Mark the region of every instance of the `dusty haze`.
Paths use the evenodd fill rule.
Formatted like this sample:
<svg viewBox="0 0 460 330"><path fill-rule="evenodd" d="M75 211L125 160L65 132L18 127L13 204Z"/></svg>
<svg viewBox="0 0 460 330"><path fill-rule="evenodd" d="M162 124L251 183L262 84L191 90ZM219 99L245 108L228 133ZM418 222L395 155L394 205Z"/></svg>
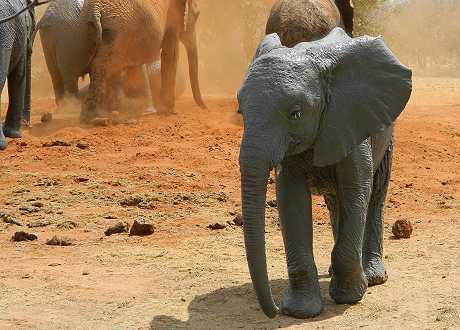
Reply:
<svg viewBox="0 0 460 330"><path fill-rule="evenodd" d="M412 0L403 4L392 6L386 5L379 9L368 14L369 20L375 25L369 28L368 34L383 34L387 42L404 63L412 67L418 75L441 75L458 76L458 65L460 58L460 8L460 2L453 0ZM271 7L275 0L250 1L246 0L200 0L201 14L198 26L200 57L200 73L203 93L208 95L223 94L235 95L256 47L264 34L266 21ZM42 52L39 36L37 36L33 58L33 98L46 98L53 97L51 84ZM182 47L180 68L188 80L185 52ZM44 7L37 9L38 20L44 11ZM355 0L356 8L360 10L360 0ZM390 3L400 3L401 1L390 1Z"/></svg>

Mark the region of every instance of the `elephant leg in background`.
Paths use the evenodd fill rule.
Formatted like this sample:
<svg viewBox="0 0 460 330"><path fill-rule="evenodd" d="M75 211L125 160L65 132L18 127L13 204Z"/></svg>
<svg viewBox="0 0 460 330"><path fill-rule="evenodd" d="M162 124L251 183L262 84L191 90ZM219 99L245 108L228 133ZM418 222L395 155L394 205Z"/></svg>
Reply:
<svg viewBox="0 0 460 330"><path fill-rule="evenodd" d="M324 198L329 212L331 225L333 233L334 243L337 243L338 237L339 236L338 232L340 225L339 226L340 215L340 211L338 202L337 197L331 194L332 195L325 195ZM329 268L328 272L331 277L332 275L332 264Z"/></svg>
<svg viewBox="0 0 460 330"><path fill-rule="evenodd" d="M29 44L28 47L26 67L26 87L25 94L24 107L22 117L22 122L24 126L28 127L30 126L31 106L31 101L32 77L31 73L32 69L32 44Z"/></svg>
<svg viewBox="0 0 460 330"><path fill-rule="evenodd" d="M366 292L368 285L362 266L362 252L364 231L372 186L373 169L372 152L368 138L348 156L336 166L337 186L337 196L340 217L339 222L338 237L331 256L332 272L330 287L330 295L336 303L351 304L360 301Z"/></svg>
<svg viewBox="0 0 460 330"><path fill-rule="evenodd" d="M377 171L374 176L373 188L367 215L363 247L363 265L369 286L385 283L387 279L387 274L384 267L383 260L383 236L384 214L385 201L388 189L390 179L392 162L392 143L390 143Z"/></svg>
<svg viewBox="0 0 460 330"><path fill-rule="evenodd" d="M6 48L1 49L0 47L0 106L1 104L1 94L5 85L7 78L11 57L11 50L10 50ZM4 150L7 146L7 142L3 133L3 117L0 109L0 150Z"/></svg>
<svg viewBox="0 0 460 330"><path fill-rule="evenodd" d="M147 68L151 92L152 101L154 106L156 109L160 109L161 107L162 100L161 95L161 89L162 83L161 79L161 74L157 74L156 69L157 71L156 67L151 67L155 65L159 66L158 62L154 62L154 63L148 65Z"/></svg>
<svg viewBox="0 0 460 330"><path fill-rule="evenodd" d="M286 253L289 281L289 286L285 293L281 307L282 313L299 318L307 318L319 315L322 310L323 306L319 285L318 276L313 254L312 205L311 194L307 182L305 172L292 162L286 161L281 164L281 170L277 174L277 197L282 230Z"/></svg>
<svg viewBox="0 0 460 330"><path fill-rule="evenodd" d="M13 69L8 76L8 81L9 103L4 125L3 128L3 132L6 137L15 138L21 138L21 119L24 108L27 79L26 70L27 63L26 62L26 55L25 53Z"/></svg>
<svg viewBox="0 0 460 330"><path fill-rule="evenodd" d="M169 113L173 113L175 106L175 91L177 70L178 66L179 48L179 41L174 32L167 31L164 38L161 55L161 66L162 86L161 91L162 103L159 109L160 112Z"/></svg>
<svg viewBox="0 0 460 330"><path fill-rule="evenodd" d="M116 72L112 72L107 76L105 86L104 97L102 105L104 109L105 114L108 116L114 112L120 110L120 94L122 90L122 72L114 73Z"/></svg>
<svg viewBox="0 0 460 330"><path fill-rule="evenodd" d="M82 105L82 109L80 117L80 121L88 123L92 120L98 117L107 117L109 113L106 104L109 95L106 93L109 89L109 85L114 83L115 77L108 72L108 70L112 70L111 72L115 72L111 68L112 63L111 59L113 55L112 50L109 45L100 46L95 57L92 61L90 69L90 83L87 95Z"/></svg>
<svg viewBox="0 0 460 330"><path fill-rule="evenodd" d="M56 50L56 43L51 34L43 27L40 31L40 37L45 58L48 70L51 77L55 98L56 104L59 106L64 96L65 91L63 79L58 65Z"/></svg>
<svg viewBox="0 0 460 330"><path fill-rule="evenodd" d="M75 64L73 60L75 56L73 49L69 49L67 45L63 44L58 44L56 47L56 53L57 65L59 73L60 73L63 86L64 94L63 96L64 100L69 97L74 99L78 99L79 95L78 84L79 74L76 73Z"/></svg>

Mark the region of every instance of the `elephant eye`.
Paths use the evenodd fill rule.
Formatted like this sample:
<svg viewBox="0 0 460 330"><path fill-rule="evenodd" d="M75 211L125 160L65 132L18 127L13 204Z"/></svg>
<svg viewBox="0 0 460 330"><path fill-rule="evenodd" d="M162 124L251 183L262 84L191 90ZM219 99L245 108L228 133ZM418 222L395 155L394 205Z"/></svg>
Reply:
<svg viewBox="0 0 460 330"><path fill-rule="evenodd" d="M292 112L290 116L291 120L298 120L302 119L302 112L298 110L293 112Z"/></svg>

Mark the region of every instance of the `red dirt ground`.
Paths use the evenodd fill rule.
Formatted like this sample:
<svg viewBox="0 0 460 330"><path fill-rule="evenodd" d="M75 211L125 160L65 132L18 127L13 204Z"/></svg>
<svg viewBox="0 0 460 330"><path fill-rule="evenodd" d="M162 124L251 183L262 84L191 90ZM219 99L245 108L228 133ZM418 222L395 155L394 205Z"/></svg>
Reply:
<svg viewBox="0 0 460 330"><path fill-rule="evenodd" d="M240 212L238 152L242 131L242 119L235 113L236 103L231 97L207 97L209 111L199 110L188 97L179 100L176 115L166 117L155 115L144 116L140 121L109 127L79 127L77 114L55 114L55 119L47 125L39 123L41 114L55 109L52 99L34 101L33 127L21 140L13 141L0 157L0 212L13 216L23 227L0 222L0 329L92 328L182 329L285 328L375 328L382 329L411 328L460 328L460 221L460 79L416 79L412 101L397 123L393 176L387 203L385 241L385 260L390 279L384 285L370 288L362 302L354 306L336 305L329 298L327 272L332 243L330 226L322 198L315 198L315 255L321 277L321 286L326 305L320 317L310 320L298 320L282 316L270 321L262 314L256 301L246 266L241 228L229 224L226 229L213 231L207 228L210 223L233 221L233 212ZM282 239L277 224L277 209L267 208L267 234L270 276L274 293L278 301L287 283ZM126 234L104 237L104 229L119 221L132 222L140 217L155 224L156 232L150 237L130 237ZM409 219L414 225L413 237L407 240L391 240L391 224L398 219ZM20 229L38 235L38 241L14 244L9 238ZM47 246L45 241L55 235L71 238L75 244L68 247ZM120 202L134 196L142 201L138 206L124 207ZM41 144L56 140L68 142L69 147L43 147ZM75 146L82 139L90 145L85 151ZM274 185L270 185L268 200L274 199ZM29 227L41 222L42 227Z"/></svg>

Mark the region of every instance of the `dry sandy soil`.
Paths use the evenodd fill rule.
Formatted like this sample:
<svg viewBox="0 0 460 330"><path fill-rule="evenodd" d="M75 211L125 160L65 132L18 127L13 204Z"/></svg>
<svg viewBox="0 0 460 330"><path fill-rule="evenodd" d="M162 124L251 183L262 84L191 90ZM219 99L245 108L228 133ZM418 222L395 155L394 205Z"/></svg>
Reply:
<svg viewBox="0 0 460 330"><path fill-rule="evenodd" d="M240 209L238 153L242 129L241 119L235 112L235 101L229 97L207 97L209 111L200 110L186 97L178 102L177 115L165 117L155 115L145 116L137 124L133 122L111 127L79 127L76 115L59 113L47 126L40 123L40 115L55 108L52 100L35 100L34 106L33 128L25 133L23 140L13 141L0 158L0 212L16 219L22 226L0 222L0 329L235 329L314 328L443 329L460 327L460 119L460 79L416 79L412 101L398 122L392 182L387 204L385 239L385 260L389 278L385 285L370 288L361 303L354 305L335 305L328 296L328 270L332 241L331 229L323 200L315 197L315 253L326 310L313 320L299 320L282 316L269 320L262 313L255 298L246 265L241 227L230 225L221 230L207 229L208 224L231 222ZM271 285L278 300L287 284L284 252L275 208L267 208L267 236ZM135 237L123 234L106 237L103 230L119 221L132 222L139 218L155 223L156 231L151 237ZM391 224L398 219L409 219L414 225L414 235L408 240L392 239ZM38 235L37 241L14 243L9 239L19 229ZM70 238L75 245L65 247L47 246L45 241L55 235ZM68 142L68 147L42 147L43 143L56 140ZM89 149L80 149L75 146L82 139L89 144ZM274 183L269 188L269 200L274 200ZM121 206L134 197L136 206Z"/></svg>

